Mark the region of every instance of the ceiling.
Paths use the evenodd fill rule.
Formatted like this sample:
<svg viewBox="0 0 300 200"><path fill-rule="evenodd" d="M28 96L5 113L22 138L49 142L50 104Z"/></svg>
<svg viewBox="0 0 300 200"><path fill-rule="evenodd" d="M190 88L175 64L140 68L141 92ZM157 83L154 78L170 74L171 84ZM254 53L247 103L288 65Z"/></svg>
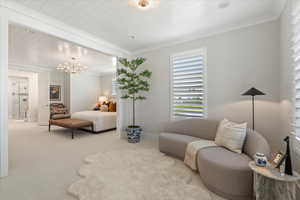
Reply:
<svg viewBox="0 0 300 200"><path fill-rule="evenodd" d="M113 67L112 61L112 57L89 49L83 48L79 46L40 32L24 27L15 24L11 24L9 28L9 63L14 65L33 66L49 68L55 69L58 64L68 61L73 57L80 58L80 62L84 65L89 66L89 72L96 73L110 73L115 71L117 67Z"/></svg>
<svg viewBox="0 0 300 200"><path fill-rule="evenodd" d="M284 6L285 0L151 0L160 2L155 8L151 8L146 10L142 10L134 6L132 2L137 0L5 0L8 1L13 1L61 21L74 27L85 31L131 52L136 52L144 49L157 47L162 45L166 45L173 42L184 41L198 38L202 36L244 26L250 25L277 18L280 14ZM221 8L220 4L229 2L229 7ZM131 36L136 37L133 40Z"/></svg>

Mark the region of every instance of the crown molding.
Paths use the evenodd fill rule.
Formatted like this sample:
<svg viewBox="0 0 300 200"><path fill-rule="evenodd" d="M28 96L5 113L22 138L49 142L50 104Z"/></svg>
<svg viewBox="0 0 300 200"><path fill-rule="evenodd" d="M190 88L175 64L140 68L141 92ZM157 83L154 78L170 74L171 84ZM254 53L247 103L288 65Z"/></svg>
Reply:
<svg viewBox="0 0 300 200"><path fill-rule="evenodd" d="M103 53L108 55L121 56L127 56L131 54L130 52L91 34L79 29L73 27L60 21L31 9L14 2L0 0L0 6L4 9L9 21L15 23L32 28L37 30L57 37L95 50Z"/></svg>
<svg viewBox="0 0 300 200"><path fill-rule="evenodd" d="M17 63L9 62L9 69L14 70L16 70L28 72L33 72L37 73L42 72L59 72L54 68L50 66L34 65L26 65ZM88 71L80 73L83 74L90 76L95 76L99 77L103 76L107 74L112 74L115 72L99 72L91 71Z"/></svg>
<svg viewBox="0 0 300 200"><path fill-rule="evenodd" d="M159 45L155 45L151 47L146 48L135 51L132 52L133 56L137 56L137 55L165 48L174 46L186 43L213 36L224 34L230 32L257 25L273 21L277 20L280 16L274 16L276 17L272 17L262 20L251 23L245 24L239 26L235 26L228 28L218 30L209 32L204 34L200 34L200 35L195 37L191 37L187 39L182 39L177 41L167 42L163 44Z"/></svg>

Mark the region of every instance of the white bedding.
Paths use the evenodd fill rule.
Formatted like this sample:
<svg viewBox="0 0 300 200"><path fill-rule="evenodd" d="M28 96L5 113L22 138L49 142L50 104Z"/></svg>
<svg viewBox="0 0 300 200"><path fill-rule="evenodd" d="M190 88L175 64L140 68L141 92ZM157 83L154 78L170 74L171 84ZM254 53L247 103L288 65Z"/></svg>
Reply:
<svg viewBox="0 0 300 200"><path fill-rule="evenodd" d="M85 120L92 121L94 125L94 131L97 132L110 129L116 128L116 122L117 116L116 112L109 112L91 111L80 111L82 112L77 112L73 114L72 113L72 118L76 119L80 119Z"/></svg>

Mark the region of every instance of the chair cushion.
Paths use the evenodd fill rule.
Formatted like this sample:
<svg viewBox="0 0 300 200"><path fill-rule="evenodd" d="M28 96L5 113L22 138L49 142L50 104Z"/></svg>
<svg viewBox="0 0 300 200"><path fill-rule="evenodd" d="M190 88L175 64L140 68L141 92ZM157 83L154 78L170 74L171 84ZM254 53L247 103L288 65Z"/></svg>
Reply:
<svg viewBox="0 0 300 200"><path fill-rule="evenodd" d="M199 150L197 158L198 169L201 177L205 185L211 190L223 196L227 196L228 198L232 198L232 196L240 197L251 196L252 194L252 186L253 182L252 178L252 171L248 165L251 160L246 154L240 154L232 152L222 147L212 147Z"/></svg>
<svg viewBox="0 0 300 200"><path fill-rule="evenodd" d="M160 151L167 154L178 158L182 160L184 160L185 153L187 145L191 142L195 141L200 140L200 138L192 137L193 136L182 135L174 133L160 133L159 140L159 147Z"/></svg>

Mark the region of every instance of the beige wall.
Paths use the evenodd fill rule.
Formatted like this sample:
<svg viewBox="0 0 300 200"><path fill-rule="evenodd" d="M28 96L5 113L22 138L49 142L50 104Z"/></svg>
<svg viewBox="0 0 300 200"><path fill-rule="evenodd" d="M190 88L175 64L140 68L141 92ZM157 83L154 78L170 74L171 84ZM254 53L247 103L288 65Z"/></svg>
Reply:
<svg viewBox="0 0 300 200"><path fill-rule="evenodd" d="M101 76L101 95L109 97L113 96L112 95L112 81L115 77L115 74L113 73L114 74L109 74Z"/></svg>
<svg viewBox="0 0 300 200"><path fill-rule="evenodd" d="M70 107L71 113L77 112L80 111L92 110L96 104L99 96L100 96L101 92L101 86L100 77L95 75L91 75L88 73L81 73L79 74L71 75L70 82Z"/></svg>
<svg viewBox="0 0 300 200"><path fill-rule="evenodd" d="M279 146L281 135L279 128L279 86L280 80L279 69L279 21L273 21L221 34L164 48L141 54L135 56L145 56L148 60L145 66L153 72L151 84L151 90L146 101L138 103L137 119L146 132L152 132L156 133L162 130L164 123L170 120L170 93L169 76L170 70L169 59L170 55L203 47L207 49L208 93L208 117L214 119L219 119L228 118L235 121L245 121L249 122L251 127L251 105L248 97L244 97L239 94L254 86L266 93L268 95L257 97L256 106L256 129L264 135L275 150Z"/></svg>

